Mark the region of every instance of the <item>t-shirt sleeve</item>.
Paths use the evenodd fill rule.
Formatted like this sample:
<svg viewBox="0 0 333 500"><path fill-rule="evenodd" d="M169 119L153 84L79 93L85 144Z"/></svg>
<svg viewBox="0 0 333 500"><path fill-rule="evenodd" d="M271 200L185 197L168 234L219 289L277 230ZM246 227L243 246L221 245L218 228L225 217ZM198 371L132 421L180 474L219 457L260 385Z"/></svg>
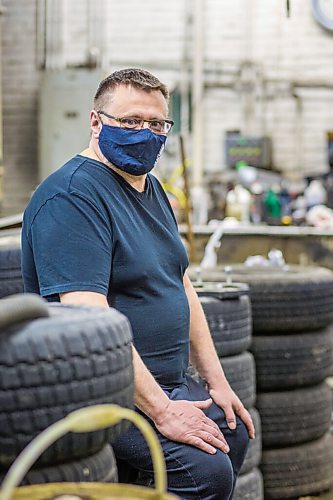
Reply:
<svg viewBox="0 0 333 500"><path fill-rule="evenodd" d="M93 291L107 295L110 277L112 254L112 231L111 222L107 220L106 215L101 213L93 203L76 193L59 194L49 200L42 206L31 225L29 239L33 250L41 296L47 296L72 291Z"/></svg>

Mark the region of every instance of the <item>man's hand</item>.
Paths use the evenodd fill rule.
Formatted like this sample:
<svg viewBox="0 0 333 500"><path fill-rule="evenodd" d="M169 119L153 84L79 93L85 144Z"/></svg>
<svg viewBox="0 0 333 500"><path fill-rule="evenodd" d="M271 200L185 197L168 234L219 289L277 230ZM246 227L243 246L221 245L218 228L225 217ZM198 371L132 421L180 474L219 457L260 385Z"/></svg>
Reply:
<svg viewBox="0 0 333 500"><path fill-rule="evenodd" d="M180 400L176 401L170 400L162 415L154 421L158 430L166 437L174 441L185 443L196 447L210 454L215 454L217 448L226 453L229 453L229 447L224 437L217 424L205 415L202 410L207 409L212 403L212 399L208 399L204 401L190 401Z"/></svg>
<svg viewBox="0 0 333 500"><path fill-rule="evenodd" d="M255 429L250 415L238 397L231 388L228 383L227 383L217 389L216 387L209 389L209 393L212 398L217 405L223 409L225 414L228 427L233 431L236 427L236 414L239 416L246 426L248 430L249 436L251 439L255 439Z"/></svg>

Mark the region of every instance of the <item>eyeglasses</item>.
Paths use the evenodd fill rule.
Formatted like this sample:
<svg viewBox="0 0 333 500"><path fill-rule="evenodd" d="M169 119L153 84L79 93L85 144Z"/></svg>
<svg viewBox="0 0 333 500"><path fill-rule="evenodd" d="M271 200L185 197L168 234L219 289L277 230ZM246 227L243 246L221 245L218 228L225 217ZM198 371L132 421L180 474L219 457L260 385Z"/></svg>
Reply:
<svg viewBox="0 0 333 500"><path fill-rule="evenodd" d="M140 118L134 117L116 117L107 113L103 111L97 111L98 114L101 114L118 122L119 122L120 126L126 128L136 130L142 129L145 123L147 123L149 129L153 132L157 134L168 134L175 123L171 120L145 120Z"/></svg>

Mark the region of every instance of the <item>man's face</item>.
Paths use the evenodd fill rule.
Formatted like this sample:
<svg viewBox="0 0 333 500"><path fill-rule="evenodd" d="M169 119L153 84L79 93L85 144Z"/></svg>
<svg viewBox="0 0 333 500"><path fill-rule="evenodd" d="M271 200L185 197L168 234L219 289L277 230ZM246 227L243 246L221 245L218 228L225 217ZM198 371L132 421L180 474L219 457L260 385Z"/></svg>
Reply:
<svg viewBox="0 0 333 500"><path fill-rule="evenodd" d="M148 92L144 90L137 89L128 85L119 85L114 91L110 100L103 111L118 118L124 118L128 117L139 118L146 120L163 120L167 118L168 110L167 103L163 95L160 91L152 91ZM114 126L118 126L119 122L108 118L103 117L104 122Z"/></svg>

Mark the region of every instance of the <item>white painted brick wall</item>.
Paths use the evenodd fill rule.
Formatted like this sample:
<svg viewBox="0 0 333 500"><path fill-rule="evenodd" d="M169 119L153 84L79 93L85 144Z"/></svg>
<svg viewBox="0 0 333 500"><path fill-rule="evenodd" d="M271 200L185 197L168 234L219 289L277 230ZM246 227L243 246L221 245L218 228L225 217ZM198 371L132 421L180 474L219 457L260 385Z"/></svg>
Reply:
<svg viewBox="0 0 333 500"><path fill-rule="evenodd" d="M333 36L322 29L312 17L310 1L298 0L291 0L291 17L286 19L286 3L280 0L236 0L232 2L220 2L216 0L207 0L206 25L207 32L206 51L206 58L220 59L222 67L231 59L233 64L248 58L261 64L265 77L292 80L321 80L333 83ZM325 131L333 128L333 90L313 89L296 89L302 100L302 113L297 115L295 98L275 95L275 99L266 104L266 132L273 137L275 166L283 171L295 175L297 171L308 175L327 171ZM244 132L245 121L241 114L237 97L232 98L227 91L219 92L210 90L206 96L206 110L212 123L218 123L220 118L222 122L219 130L214 131L207 125L206 150L205 158L207 170L216 170L224 163L222 148L216 146L227 128L239 128ZM225 107L222 103L223 95L229 101ZM260 128L256 122L252 128Z"/></svg>
<svg viewBox="0 0 333 500"><path fill-rule="evenodd" d="M83 64L87 55L89 34L88 9L88 2L85 0L71 0L63 3L65 20L64 27L64 52L65 62L70 65Z"/></svg>
<svg viewBox="0 0 333 500"><path fill-rule="evenodd" d="M268 133L273 139L275 166L292 176L319 173L327 171L325 131L333 128L333 90L322 88L296 88L301 106L297 106L296 99L286 92L289 81L311 80L333 82L333 35L320 28L312 17L310 0L291 0L291 18L286 18L286 2L282 0L205 0L205 46L204 51L206 68L220 68L223 82L230 81L242 62L249 59L257 64L266 79L285 80L277 87L269 83L271 96L265 107L265 115L261 113L259 103L253 102L253 113L247 118L244 114L244 98L232 88L210 88L206 90L204 101L205 130L204 145L205 170L211 172L224 169L223 139L226 129L240 129L245 133ZM6 192L4 208L7 213L23 206L34 183L37 170L37 132L36 117L38 74L35 64L35 0L3 0L7 10L3 33L4 130L5 138ZM95 42L98 44L105 33L102 57L106 73L123 66L142 66L150 69L172 86L179 81L185 45L189 40L185 25L186 6L191 4L191 0L96 0L90 11L95 25L99 27ZM92 23L88 21L88 0L65 0L63 63L72 65L85 63L90 39L93 44Z"/></svg>
<svg viewBox="0 0 333 500"><path fill-rule="evenodd" d="M4 159L5 174L4 181L4 197L2 209L3 214L16 213L25 206L36 181L37 163L37 103L38 75L35 64L35 34L36 4L35 0L1 0L7 11L2 20L2 67L3 107Z"/></svg>
<svg viewBox="0 0 333 500"><path fill-rule="evenodd" d="M110 63L131 64L138 62L143 64L147 62L158 66L166 62L176 63L181 59L183 46L184 6L184 0L168 0L167 2L159 0L124 0L120 1L112 0L108 2L108 15L107 44Z"/></svg>

